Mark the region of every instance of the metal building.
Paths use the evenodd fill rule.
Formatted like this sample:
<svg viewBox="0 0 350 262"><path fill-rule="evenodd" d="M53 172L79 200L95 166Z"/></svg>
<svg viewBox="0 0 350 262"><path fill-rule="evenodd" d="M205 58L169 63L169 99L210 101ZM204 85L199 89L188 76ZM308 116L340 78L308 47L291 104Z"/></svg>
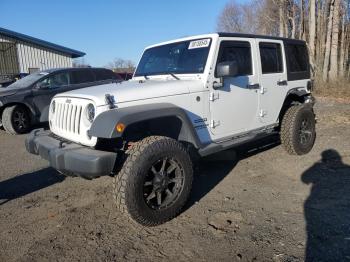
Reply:
<svg viewBox="0 0 350 262"><path fill-rule="evenodd" d="M73 58L83 57L85 53L32 37L5 29L0 27L0 77L14 77L23 74L27 74L38 71L53 68L72 67Z"/></svg>

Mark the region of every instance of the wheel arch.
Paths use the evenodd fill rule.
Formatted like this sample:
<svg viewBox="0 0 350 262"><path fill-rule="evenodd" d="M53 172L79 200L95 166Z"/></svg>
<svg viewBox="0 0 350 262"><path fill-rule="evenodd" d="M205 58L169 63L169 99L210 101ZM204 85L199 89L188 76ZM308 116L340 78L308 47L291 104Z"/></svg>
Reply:
<svg viewBox="0 0 350 262"><path fill-rule="evenodd" d="M6 109L4 108L6 108L17 105L22 106L28 110L30 117L31 122L33 122L35 119L35 112L32 107L25 103L19 102L10 102L5 104L0 107L0 118L2 118L3 111Z"/></svg>
<svg viewBox="0 0 350 262"><path fill-rule="evenodd" d="M141 139L147 136L154 135L168 136L179 141L191 144L196 148L201 148L201 143L189 117L183 109L171 104L154 104L150 105L135 106L124 108L118 108L107 111L97 116L89 132L89 135L101 138L121 138L132 141L133 140ZM116 125L119 123L125 124L125 128L121 133L116 130Z"/></svg>
<svg viewBox="0 0 350 262"><path fill-rule="evenodd" d="M294 104L303 104L308 96L312 95L304 89L295 88L290 90L289 90L285 98L278 117L280 124L288 108Z"/></svg>

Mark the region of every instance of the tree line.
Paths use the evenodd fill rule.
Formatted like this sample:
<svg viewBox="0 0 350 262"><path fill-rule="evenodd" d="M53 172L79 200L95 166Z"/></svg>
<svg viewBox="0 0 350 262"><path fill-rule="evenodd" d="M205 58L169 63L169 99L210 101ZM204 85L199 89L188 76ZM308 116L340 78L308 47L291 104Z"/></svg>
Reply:
<svg viewBox="0 0 350 262"><path fill-rule="evenodd" d="M226 4L219 17L217 26L219 31L231 32L254 33L299 39L305 40L307 43L313 75L315 79L327 82L336 81L340 79L350 79L350 0L252 0L243 4L232 0Z"/></svg>

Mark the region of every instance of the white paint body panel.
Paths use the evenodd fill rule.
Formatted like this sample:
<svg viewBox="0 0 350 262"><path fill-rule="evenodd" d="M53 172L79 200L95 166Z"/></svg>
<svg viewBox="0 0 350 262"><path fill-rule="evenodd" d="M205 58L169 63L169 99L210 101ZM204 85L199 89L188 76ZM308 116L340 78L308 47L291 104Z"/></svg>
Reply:
<svg viewBox="0 0 350 262"><path fill-rule="evenodd" d="M259 82L258 67L256 63L252 63L253 69L252 75L226 78L225 79L223 87L216 90L211 90L212 101L210 101L210 117L214 122L211 126L211 131L215 140L223 137L227 137L234 133L235 134L250 130L255 128L257 123L258 107L258 102L259 96L258 91L246 88L248 84L254 84ZM254 61L258 59L255 45L255 39L249 38L221 38L218 46L223 41L242 41L250 43L252 54L252 60ZM211 81L219 82L221 80L215 78ZM218 51L217 49L216 60L218 55Z"/></svg>
<svg viewBox="0 0 350 262"><path fill-rule="evenodd" d="M130 81L119 84L110 84L91 87L59 94L53 99L61 102L70 99L72 104L80 105L85 108L90 101L96 108L96 116L109 109L105 100L105 94L114 95L115 104L117 108L159 103L168 103L183 109L189 117L196 131L200 141L204 144L215 143L231 138L238 134L266 127L278 123L278 116L287 93L292 88L301 86L305 91L308 79L289 82L287 86L281 87L276 85L277 81L286 79L286 71L280 74L266 75L261 75L260 55L258 45L259 41L270 42L278 42L279 41L250 38L221 37L217 34L210 34L179 39L151 46L147 48L180 41L204 38L211 38L211 44L206 65L203 74L177 74L178 80L169 75L158 75L145 77L135 77ZM222 40L237 41L247 41L251 44L253 74L249 76L225 78L224 86L217 90L213 90L213 83L220 81L214 74L220 44ZM88 146L95 146L97 139L88 137L87 132L91 125L81 120L83 130L79 135L63 131L58 126L51 126L52 132L66 139ZM248 84L260 84L261 88L256 90L246 88ZM50 113L50 121L55 125L55 115ZM267 114L261 117L260 110L266 110ZM286 62L283 51L284 69Z"/></svg>

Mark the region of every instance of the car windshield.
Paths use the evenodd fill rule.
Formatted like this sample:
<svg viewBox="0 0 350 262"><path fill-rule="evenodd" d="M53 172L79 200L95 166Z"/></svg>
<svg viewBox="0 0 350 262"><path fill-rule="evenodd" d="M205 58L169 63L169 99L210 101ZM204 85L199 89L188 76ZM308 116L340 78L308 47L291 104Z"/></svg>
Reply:
<svg viewBox="0 0 350 262"><path fill-rule="evenodd" d="M20 79L7 87L7 88L12 89L14 89L25 88L31 85L48 74L47 72L38 72L29 75L21 79Z"/></svg>
<svg viewBox="0 0 350 262"><path fill-rule="evenodd" d="M204 71L211 43L211 38L201 39L178 42L155 47L147 49L144 53L135 72L135 76L144 76L164 74L188 74L203 73Z"/></svg>

